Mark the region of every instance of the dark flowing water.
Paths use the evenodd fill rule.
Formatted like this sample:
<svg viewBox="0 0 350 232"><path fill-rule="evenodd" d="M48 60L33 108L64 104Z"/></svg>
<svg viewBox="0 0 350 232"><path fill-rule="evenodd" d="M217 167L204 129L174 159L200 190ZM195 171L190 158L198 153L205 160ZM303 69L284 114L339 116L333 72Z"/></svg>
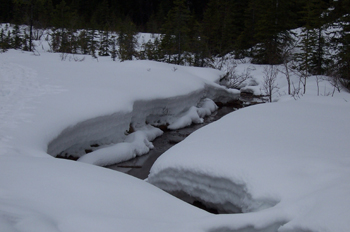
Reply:
<svg viewBox="0 0 350 232"><path fill-rule="evenodd" d="M195 124L185 128L177 130L166 130L163 135L157 138L153 141L154 149L150 150L148 154L135 158L131 160L106 167L107 168L123 172L135 177L142 179L147 178L150 170L153 164L157 159L161 155L167 150L176 144L183 140L190 134L196 130L206 125L219 119L225 115L234 111L233 107L224 106L219 108L216 112L209 116L204 119L204 123L200 124Z"/></svg>

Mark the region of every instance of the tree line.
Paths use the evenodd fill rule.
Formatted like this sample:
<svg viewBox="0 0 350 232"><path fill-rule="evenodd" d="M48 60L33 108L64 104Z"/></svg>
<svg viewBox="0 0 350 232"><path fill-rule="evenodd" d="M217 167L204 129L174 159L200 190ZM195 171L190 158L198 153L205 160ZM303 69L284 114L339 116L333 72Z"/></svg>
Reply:
<svg viewBox="0 0 350 232"><path fill-rule="evenodd" d="M295 60L302 75L327 74L350 80L350 45L349 24L350 0L250 0L140 0L118 1L105 0L101 1L93 0L88 1L74 0L0 0L0 21L20 25L25 24L37 28L52 28L50 45L53 51L58 52L90 54L94 56L101 55L110 55L114 60L117 55L121 60L130 59L136 56L141 59L149 59L179 64L187 64L197 66L205 66L212 57L223 57L231 52L237 58L252 57L252 62L259 64L283 64ZM33 32L20 34L17 29L12 32L12 36L1 34L1 47L20 48L31 50ZM141 31L160 34L161 36L152 42L145 42L140 51L136 53L136 34ZM291 29L303 28L297 39ZM340 29L332 32L326 30L331 27ZM292 49L300 51L296 54L290 54Z"/></svg>

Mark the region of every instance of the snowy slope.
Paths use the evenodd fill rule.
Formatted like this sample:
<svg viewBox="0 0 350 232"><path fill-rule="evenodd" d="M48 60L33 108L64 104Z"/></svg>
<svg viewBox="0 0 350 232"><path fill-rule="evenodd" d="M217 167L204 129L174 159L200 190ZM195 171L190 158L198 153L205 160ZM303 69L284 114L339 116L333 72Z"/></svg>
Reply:
<svg viewBox="0 0 350 232"><path fill-rule="evenodd" d="M1 65L2 81L6 84L1 86L2 100L2 106L1 121L6 124L5 128L14 126L21 127L14 142L36 148L46 152L47 146L50 154L54 156L67 149L74 151L90 144L108 144L124 141L126 132L132 123L137 127L143 127L148 116L163 114L163 110L167 109L169 117L163 123L171 123L183 111L199 103L202 98L208 97L215 98L216 90L219 89L230 98L235 96L212 82L222 74L216 70L202 69L194 70L181 66L176 72L172 70L174 66L155 62L141 61L117 63L106 59L96 63L93 59L80 62L59 61L59 54L44 53L38 57L16 51L10 51L1 56ZM49 142L56 138L54 142L49 145ZM179 97L187 100L179 101ZM11 109L18 112L12 114ZM20 119L14 119L13 114ZM27 152L27 146L22 152ZM18 133L13 129L11 133ZM39 135L40 139L32 135ZM10 136L9 132L3 135ZM62 136L58 137L62 131Z"/></svg>
<svg viewBox="0 0 350 232"><path fill-rule="evenodd" d="M203 112L213 107L206 98L222 97L228 99L237 98L237 92L227 91L215 83L220 78L221 72L209 69L197 69L179 66L175 70L173 65L145 61L127 62L121 63L102 58L97 61L87 57L83 62L61 61L60 55L43 52L38 56L28 53L11 50L0 55L0 226L0 231L13 232L89 231L182 231L186 228L192 231L202 231L201 224L193 222L207 218L209 214L180 201L153 186L120 173L78 162L54 159L55 152L47 154L49 148L59 150L82 148L86 145L97 142L106 145L112 142L128 142L137 147L126 158L130 158L146 147L151 148L151 141L160 131L145 123L148 121L162 120L167 123L177 122L191 107L197 107L199 118L205 116ZM126 135L124 131L129 130L130 123L137 132ZM164 116L162 109L167 109L168 115ZM118 157L118 152L110 155Z"/></svg>
<svg viewBox="0 0 350 232"><path fill-rule="evenodd" d="M82 62L74 62L84 57L68 55L63 62L60 55L41 51L39 56L24 52L11 50L0 54L0 232L32 232L159 231L209 231L213 232L234 231L244 232L291 231L325 231L348 232L350 200L348 144L349 130L348 122L350 94L336 92L332 98L333 88L324 80L316 86L316 77L309 77L306 95L299 94L296 99L284 96L286 92L286 80L280 73L277 78L278 88L273 99L280 102L241 109L196 132L164 154L153 167L148 181L165 190L186 197L190 201L194 199L200 200L225 212L242 212L237 214L212 215L182 202L146 182L138 180L120 173L87 164L91 163L103 165L140 155L152 148L151 140L162 132L146 123L165 124L174 129L193 123L200 123L203 117L217 108L212 100L228 100L237 98L238 91L229 91L216 84L223 73L217 70L177 66L147 61L113 62L108 58L93 59L87 55ZM237 72L241 73L249 69L256 85L245 87L257 94L262 94L263 66L244 63L237 66ZM52 157L63 153L76 154L81 163L57 159ZM99 149L87 155L82 151L94 144L101 145ZM297 84L297 77L292 76L293 83Z"/></svg>
<svg viewBox="0 0 350 232"><path fill-rule="evenodd" d="M281 98L279 102L255 106L239 110L206 127L195 132L184 141L169 150L158 159L152 168L147 181L167 191L179 196L187 195L188 201L198 200L206 202L208 206L215 206L223 212L244 212L239 217L251 222L244 227L258 226L257 218L263 218L267 226L282 225L277 231L347 231L350 227L349 215L350 203L349 199L350 189L350 159L349 152L350 146L347 141L350 136L350 126L348 120L350 113L350 97L348 93L336 93L334 97L316 96L314 79L309 79L309 93L298 100L288 97ZM235 228L237 224L229 224L220 228ZM233 221L236 215L231 215Z"/></svg>
<svg viewBox="0 0 350 232"><path fill-rule="evenodd" d="M165 194L160 190L144 182L123 174L94 166L63 160L58 160L50 158L36 158L25 156L0 156L0 181L1 185L0 198L0 231L5 232L19 231L32 232L85 231L179 231L186 225L196 231L200 231L190 224L195 220L208 217L208 214Z"/></svg>

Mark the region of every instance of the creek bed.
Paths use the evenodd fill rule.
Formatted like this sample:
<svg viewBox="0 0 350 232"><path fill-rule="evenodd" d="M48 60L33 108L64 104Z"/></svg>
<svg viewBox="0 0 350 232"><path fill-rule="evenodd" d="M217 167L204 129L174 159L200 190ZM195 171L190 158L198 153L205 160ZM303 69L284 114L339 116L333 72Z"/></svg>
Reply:
<svg viewBox="0 0 350 232"><path fill-rule="evenodd" d="M148 154L138 157L128 161L108 166L106 168L126 173L137 178L142 179L146 179L152 166L159 156L163 154L167 150L176 144L180 142L193 132L200 128L213 122L219 119L229 113L234 112L235 108L231 106L222 106L215 112L211 115L205 118L203 123L199 124L194 124L190 126L181 129L175 130L165 130L162 136L158 137L153 141L154 149L150 150Z"/></svg>

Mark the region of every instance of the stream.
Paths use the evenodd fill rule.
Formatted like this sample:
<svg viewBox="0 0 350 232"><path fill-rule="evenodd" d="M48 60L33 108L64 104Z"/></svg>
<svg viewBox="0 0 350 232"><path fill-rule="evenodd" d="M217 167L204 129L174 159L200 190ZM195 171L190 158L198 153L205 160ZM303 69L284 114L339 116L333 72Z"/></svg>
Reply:
<svg viewBox="0 0 350 232"><path fill-rule="evenodd" d="M189 135L200 128L209 124L219 119L229 113L233 112L236 108L229 106L222 106L215 112L211 115L205 118L203 123L199 124L194 124L190 126L181 129L175 130L165 130L164 133L153 141L154 148L149 153L131 160L116 164L105 167L107 168L125 173L140 179L146 179L152 166L159 156L161 155L170 148L183 140Z"/></svg>

